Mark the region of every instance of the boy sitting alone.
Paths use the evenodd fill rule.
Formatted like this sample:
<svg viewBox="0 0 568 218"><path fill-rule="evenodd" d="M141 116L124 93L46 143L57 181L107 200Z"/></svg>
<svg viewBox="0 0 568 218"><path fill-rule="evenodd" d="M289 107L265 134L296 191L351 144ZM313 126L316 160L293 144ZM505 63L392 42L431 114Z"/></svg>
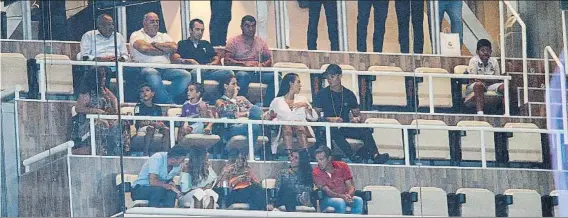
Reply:
<svg viewBox="0 0 568 218"><path fill-rule="evenodd" d="M472 105L474 101L476 109L478 115L483 115L484 111L486 96L497 96L500 98L487 98L492 101L488 104L496 104L495 99L500 99L504 92L504 84L498 80L492 80L472 79L466 89L466 96L464 102L468 105ZM480 39L477 44L477 55L470 59L468 69L468 74L493 75L501 75L499 64L496 58L491 56L492 50L491 43L486 39Z"/></svg>
<svg viewBox="0 0 568 218"><path fill-rule="evenodd" d="M145 134L144 139L144 144L142 150L145 156L149 155L149 152L157 152L161 151L163 152L167 151L170 146L169 128L161 121L137 120L135 124L137 131L137 135L141 135ZM141 102L136 105L134 110L135 116L165 116L160 106L153 103L153 99L155 94L150 85L146 84L140 85L140 100ZM160 132L163 136L161 145L152 145L153 139L156 132ZM133 148L132 149L139 150L140 148L137 149Z"/></svg>
<svg viewBox="0 0 568 218"><path fill-rule="evenodd" d="M200 83L193 83L193 82L188 85L188 89L187 94L188 100L184 103L182 107L182 111L180 117L200 118L213 118L212 112L208 109L207 104L203 101L201 96L204 92L204 86ZM208 123L206 127L203 122L197 122L189 124L188 122L184 122L178 134L177 140L180 140L188 134L211 134L213 123Z"/></svg>

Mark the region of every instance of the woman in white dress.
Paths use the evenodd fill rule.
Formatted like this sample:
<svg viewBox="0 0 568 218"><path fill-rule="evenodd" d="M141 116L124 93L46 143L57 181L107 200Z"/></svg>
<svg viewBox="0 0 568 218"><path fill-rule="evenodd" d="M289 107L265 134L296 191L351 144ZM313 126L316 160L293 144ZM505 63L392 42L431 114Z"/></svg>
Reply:
<svg viewBox="0 0 568 218"><path fill-rule="evenodd" d="M208 158L208 154L206 150L202 148L191 148L189 152L189 162L182 168L181 179L181 190L184 195L179 200L179 205L183 205L183 207L198 208L215 209L217 200L218 200L219 196L212 188L214 187L217 180L217 175L210 165Z"/></svg>
<svg viewBox="0 0 568 218"><path fill-rule="evenodd" d="M300 77L294 73L288 73L282 79L277 97L270 103L270 110L276 114L276 118L272 120L285 121L298 121L302 122L313 121L317 121L318 115L315 109L310 104L305 96L298 95L301 89L301 84ZM281 135L288 154L293 148L293 137L296 136L300 146L304 149L308 149L307 137L314 137L313 129L309 126L290 126L282 125L278 134L277 140L273 140L272 147L272 153L276 154L277 148L279 141Z"/></svg>

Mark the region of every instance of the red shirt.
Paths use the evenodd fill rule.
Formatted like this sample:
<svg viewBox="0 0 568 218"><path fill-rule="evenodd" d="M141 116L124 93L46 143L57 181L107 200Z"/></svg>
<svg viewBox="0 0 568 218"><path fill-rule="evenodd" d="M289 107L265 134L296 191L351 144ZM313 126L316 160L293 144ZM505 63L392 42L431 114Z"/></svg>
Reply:
<svg viewBox="0 0 568 218"><path fill-rule="evenodd" d="M314 168L313 173L312 172L314 182L317 187L322 187L326 186L330 188L330 190L336 193L342 194L346 194L348 190L346 184L345 186L345 181L353 179L352 174L349 167L346 163L338 161L332 161L332 166L335 170L331 174L331 176L327 173L318 167Z"/></svg>

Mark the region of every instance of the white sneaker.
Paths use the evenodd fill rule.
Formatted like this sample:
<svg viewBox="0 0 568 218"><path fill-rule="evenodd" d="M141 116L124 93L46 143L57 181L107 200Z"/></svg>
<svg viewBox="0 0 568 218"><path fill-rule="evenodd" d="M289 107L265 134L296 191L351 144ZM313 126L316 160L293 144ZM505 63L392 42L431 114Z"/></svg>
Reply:
<svg viewBox="0 0 568 218"><path fill-rule="evenodd" d="M484 112L483 111L479 111L478 110L477 115L484 115Z"/></svg>

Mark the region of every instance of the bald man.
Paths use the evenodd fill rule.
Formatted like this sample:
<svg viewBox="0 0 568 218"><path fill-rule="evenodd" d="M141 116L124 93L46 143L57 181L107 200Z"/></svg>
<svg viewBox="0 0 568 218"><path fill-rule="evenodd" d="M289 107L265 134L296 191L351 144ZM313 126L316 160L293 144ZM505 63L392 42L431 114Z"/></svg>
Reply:
<svg viewBox="0 0 568 218"><path fill-rule="evenodd" d="M144 15L143 24L143 28L132 33L130 37L130 41L132 49L132 57L134 62L145 63L149 63L170 64L170 56L177 51L177 45L168 34L159 32L159 18L156 13L150 12ZM169 104L177 103L182 104L184 100L182 94L185 94L185 90L191 81L191 75L188 71L181 69L161 68L145 68L141 70L141 75L152 88L156 95L156 103ZM163 79L173 81L168 92L162 82Z"/></svg>

